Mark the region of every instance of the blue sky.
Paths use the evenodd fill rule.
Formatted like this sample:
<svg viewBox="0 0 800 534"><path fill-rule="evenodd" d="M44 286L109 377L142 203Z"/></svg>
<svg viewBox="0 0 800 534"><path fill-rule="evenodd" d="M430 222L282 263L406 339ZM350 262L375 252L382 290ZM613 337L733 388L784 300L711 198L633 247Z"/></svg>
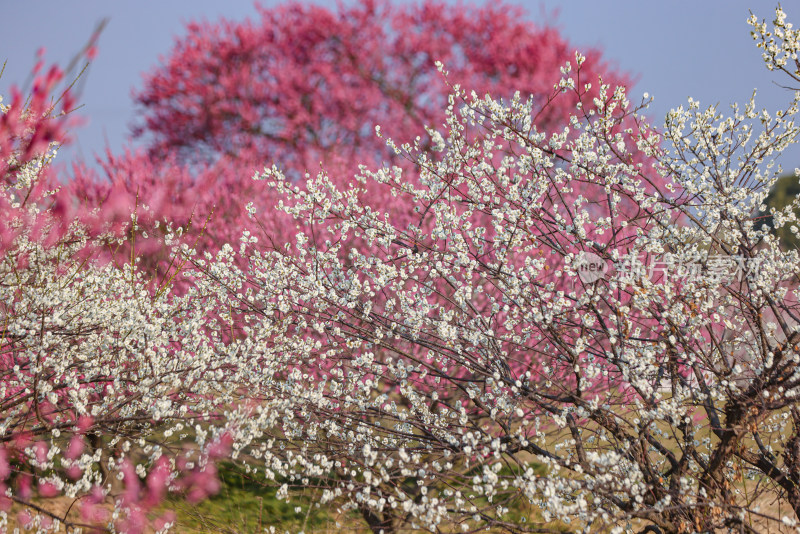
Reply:
<svg viewBox="0 0 800 534"><path fill-rule="evenodd" d="M725 112L729 103L748 99L754 87L759 87L757 105L771 110L781 106L792 96L772 81L781 81L764 68L745 21L752 7L760 18L772 19L773 7L769 2L730 0L644 2L571 0L567 2L548 0L541 2L511 2L525 6L532 21L551 19L575 47L599 46L607 59L638 78L633 94L636 98L646 91L656 98L651 112L657 124L670 108L682 105L690 95L705 105L719 102ZM156 65L160 56L168 54L175 35L181 34L185 21L203 19L214 20L220 16L235 19L258 16L250 1L189 0L120 2L103 0L59 1L53 0L5 1L0 19L0 62L9 61L0 83L0 94L8 95L10 84L25 82L38 48L46 47L46 59L64 64L84 45L98 21L108 16L110 20L100 39L99 54L86 75L81 101L86 104L81 112L88 122L76 132L76 145L58 157L63 162L75 157L90 158L108 146L118 152L126 143L135 114L130 92L141 85L141 74ZM788 170L800 165L800 144L787 151L780 160ZM788 18L800 24L800 9L793 13L789 5ZM336 6L334 1L317 1L320 5ZM267 8L280 2L261 1Z"/></svg>

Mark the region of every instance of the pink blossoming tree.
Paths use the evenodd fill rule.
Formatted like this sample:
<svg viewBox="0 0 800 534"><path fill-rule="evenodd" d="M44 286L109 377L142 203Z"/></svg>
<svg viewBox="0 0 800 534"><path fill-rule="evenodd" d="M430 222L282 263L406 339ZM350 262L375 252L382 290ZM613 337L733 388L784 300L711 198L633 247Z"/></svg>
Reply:
<svg viewBox="0 0 800 534"><path fill-rule="evenodd" d="M572 49L555 29L530 23L519 8L498 3L456 10L443 3L430 1L402 6L366 1L335 10L292 2L273 8L260 8L261 21L192 23L160 65L144 78L144 88L135 95L142 109L137 132L147 144L147 154L105 155L100 177L87 168L77 169L73 195L107 207L103 219L127 222L129 212L137 205L143 229L165 218L184 228L201 249L217 250L222 243L235 241L241 228L267 233L276 243L286 242L294 233L292 221L271 212L256 224L248 217L248 203L263 213L279 202L273 191L248 179L268 161L275 162L298 184L323 166L333 179L344 184L351 178L353 162L374 166L385 162L413 168L375 135L375 125L390 129L399 142L427 136L423 127L442 125L450 88L434 66L437 59L448 66L450 84L461 84L482 94L512 97L515 90L535 97L537 114L533 121L541 128L564 128L576 99L571 94L551 102L561 66L572 57ZM594 49L588 53L582 76L595 81L600 74L611 85L628 85L629 78L611 69ZM138 235L136 245L149 269L166 271L157 240ZM409 206L376 196L369 190L363 194L399 218L410 219ZM596 82L585 95L590 99L599 93ZM118 253L126 259L131 252L124 246Z"/></svg>

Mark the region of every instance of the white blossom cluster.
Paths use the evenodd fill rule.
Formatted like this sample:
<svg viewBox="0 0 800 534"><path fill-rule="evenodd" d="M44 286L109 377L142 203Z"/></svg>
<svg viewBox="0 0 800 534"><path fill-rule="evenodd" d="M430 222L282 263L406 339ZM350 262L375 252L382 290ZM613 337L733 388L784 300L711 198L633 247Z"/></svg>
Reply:
<svg viewBox="0 0 800 534"><path fill-rule="evenodd" d="M232 428L240 393L223 386L228 367L237 367L237 357L219 330L219 317L211 306L215 299L196 291L180 297L169 292L168 284L154 285L132 264L120 266L97 260L99 249L117 244L106 237L91 238L77 223L52 242L46 238L59 224L46 208L53 191L45 191L34 201L31 194L55 154L55 146L46 155L20 166L11 161L13 172L2 185L0 193L13 209L0 223L12 238L0 260L0 507L0 530L25 523L19 519L10 521L9 504L22 507L28 527L40 532L85 526L78 511L87 498L114 503L99 527L127 531L123 519L144 520L132 514L147 496L134 491L135 499L120 492L131 484L122 471L130 463L137 476L151 481L151 492L186 489L187 473L203 472L209 453ZM59 495L75 500L75 511L69 518L47 511L47 498ZM166 459L169 472L156 485L149 472ZM175 237L167 231L167 242Z"/></svg>
<svg viewBox="0 0 800 534"><path fill-rule="evenodd" d="M769 26L764 20L760 21L753 13L748 20L748 24L753 27L751 34L757 45L763 52L762 56L767 68L771 70L778 70L787 74L795 80L800 80L800 59L797 54L800 50L800 30L794 29L793 24L787 21L787 16L784 10L779 6L775 12L775 17Z"/></svg>

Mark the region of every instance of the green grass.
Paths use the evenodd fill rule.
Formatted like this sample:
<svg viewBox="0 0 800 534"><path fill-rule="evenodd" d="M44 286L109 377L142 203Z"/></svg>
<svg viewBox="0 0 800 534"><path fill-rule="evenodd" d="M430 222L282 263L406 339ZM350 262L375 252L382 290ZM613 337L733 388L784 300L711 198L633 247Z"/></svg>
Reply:
<svg viewBox="0 0 800 534"><path fill-rule="evenodd" d="M177 498L169 502L177 514L178 532L211 532L245 534L263 532L264 527L274 526L278 532L303 530L310 532L325 530L336 530L336 517L326 510L316 507L315 493L311 490L301 492L293 491L291 502L287 503L276 498L277 487L281 484L272 481L268 482L261 476L246 473L245 469L228 461L218 466L221 485L220 491L216 495L193 506Z"/></svg>

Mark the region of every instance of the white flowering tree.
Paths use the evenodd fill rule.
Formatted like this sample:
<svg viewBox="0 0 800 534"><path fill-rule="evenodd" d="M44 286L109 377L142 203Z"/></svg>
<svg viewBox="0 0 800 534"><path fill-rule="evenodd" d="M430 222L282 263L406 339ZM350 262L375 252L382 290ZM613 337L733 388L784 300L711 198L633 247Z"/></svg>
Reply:
<svg viewBox="0 0 800 534"><path fill-rule="evenodd" d="M229 247L216 258L192 259L199 270L197 287L216 292L237 334L232 336L250 371L238 370L237 383L253 397L252 417L242 421L233 447L283 483L280 494L290 499L293 489L316 490L320 505L357 513L375 533L407 529L532 532L560 530L661 532L758 531L796 526L800 505L800 337L796 251L784 253L757 215L778 171L772 161L800 132L795 122L800 92L792 93L786 109L770 114L751 102L726 116L693 100L668 114L661 135L648 126L623 89L601 85L599 98L586 99L588 81L581 78L581 55L573 68L567 65L557 92L576 95L579 102L567 130L542 133L532 123L537 104L517 97L507 104L454 89L443 133L431 130L432 152L411 144L393 148L417 164L413 177L394 169L360 170L349 188L338 187L323 173L298 188L273 167L260 176L286 195L281 207L297 220L297 240L274 247L246 233L237 252L249 262L241 269ZM750 20L769 66L799 80L798 37L779 8L774 26ZM361 187L414 207L410 220L386 215L363 200ZM777 227L794 224L793 205L772 215Z"/></svg>
<svg viewBox="0 0 800 534"><path fill-rule="evenodd" d="M108 262L104 249L117 246L126 236L98 220L94 212L72 221L54 208L62 185L50 167L58 146L65 140L65 119L73 104L68 92L51 99L64 75L55 67L35 78L30 99L16 91L9 105L0 104L0 367L0 532L19 527L41 531L85 528L105 531L144 532L149 524L163 530L175 522L175 514L163 508L163 499L170 490L198 502L219 488L214 461L227 452L235 427L237 391L218 387L232 362L212 306L217 298L195 291L180 297L169 292L172 276L152 281L140 272L134 260L121 266ZM178 238L167 224L167 242ZM135 212L128 229L137 230Z"/></svg>

